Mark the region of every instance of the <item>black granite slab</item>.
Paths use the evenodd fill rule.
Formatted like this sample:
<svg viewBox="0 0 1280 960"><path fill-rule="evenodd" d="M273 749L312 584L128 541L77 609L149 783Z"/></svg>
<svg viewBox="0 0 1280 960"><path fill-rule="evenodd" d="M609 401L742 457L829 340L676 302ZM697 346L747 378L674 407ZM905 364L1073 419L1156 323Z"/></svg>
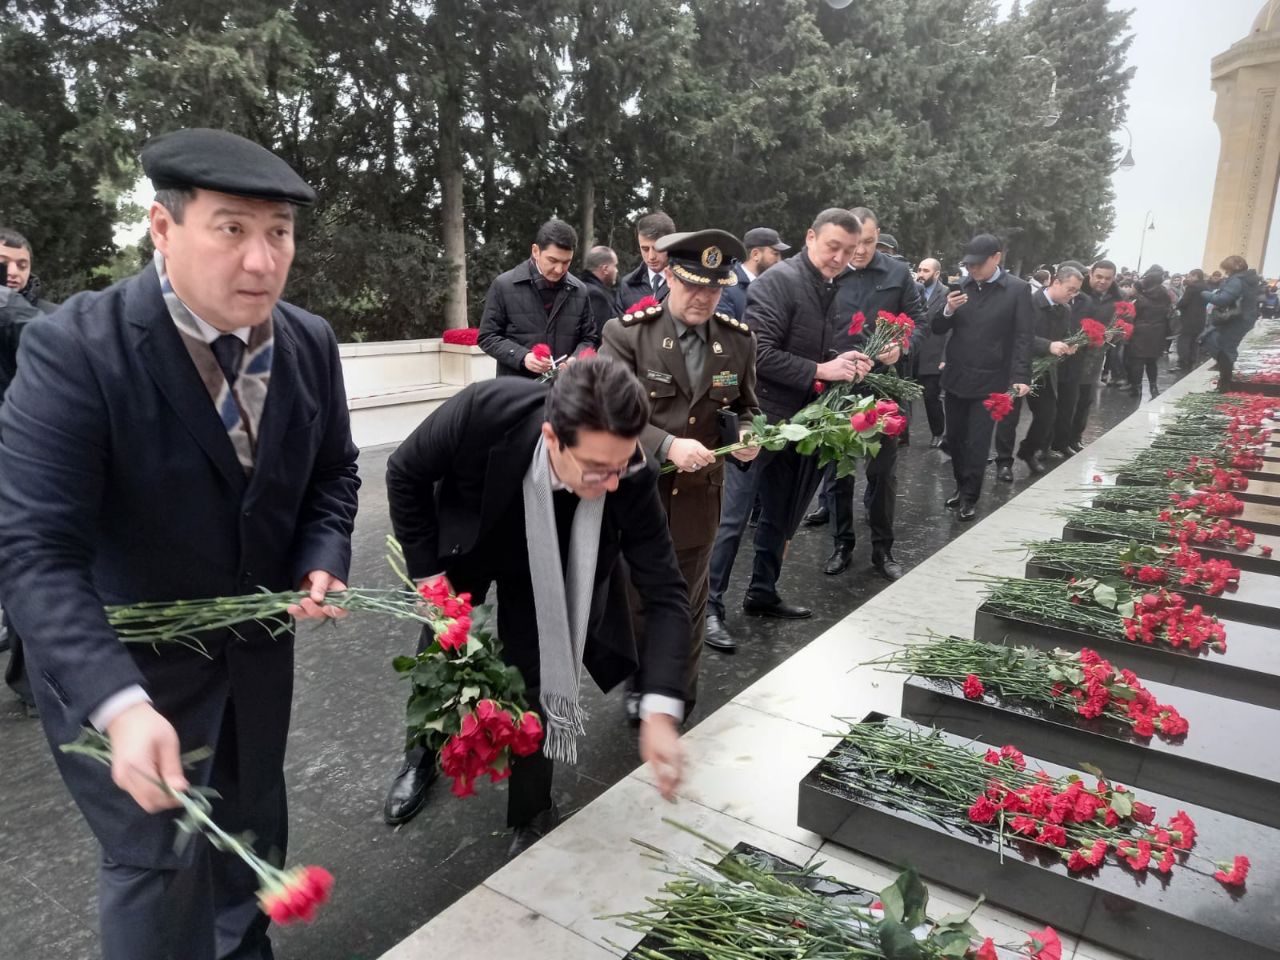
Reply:
<svg viewBox="0 0 1280 960"><path fill-rule="evenodd" d="M1185 597L1189 604L1200 604L1205 611L1216 616L1264 626L1280 623L1280 579L1265 573L1247 572L1242 570L1238 586L1215 596L1196 588L1170 583L1166 588ZM1032 579L1068 579L1079 574L1069 569L1034 556L1027 562L1025 576Z"/></svg>
<svg viewBox="0 0 1280 960"><path fill-rule="evenodd" d="M1236 379L1232 379L1232 390L1243 393L1258 394L1271 397L1280 397L1280 384Z"/></svg>
<svg viewBox="0 0 1280 960"><path fill-rule="evenodd" d="M1280 536L1257 534L1253 550L1240 551L1217 544L1196 545L1195 549L1207 558L1226 559L1244 571L1251 571L1280 577ZM1094 529L1079 523L1064 524L1062 540L1076 542L1100 542L1118 540L1129 541L1132 537ZM1269 545L1273 551L1271 556L1262 556L1256 548ZM1169 541L1147 541L1167 543Z"/></svg>
<svg viewBox="0 0 1280 960"><path fill-rule="evenodd" d="M1280 752L1272 748L1280 738L1280 711L1145 680L1144 684L1156 699L1177 709L1191 725L1187 735L1173 739L1137 736L1127 722L1105 717L1089 719L1055 706L1004 699L988 690L980 700L967 700L958 682L913 676L905 680L901 714L908 719L958 735L1002 743L1012 743L1042 759L1071 766L1086 761L1127 785L1169 795L1275 828L1280 826Z"/></svg>
<svg viewBox="0 0 1280 960"><path fill-rule="evenodd" d="M1246 489L1233 491L1233 495L1243 502L1264 505L1274 507L1280 506L1280 483L1257 480L1250 480ZM1122 472L1117 475L1116 484L1120 486L1153 486L1150 480Z"/></svg>
<svg viewBox="0 0 1280 960"><path fill-rule="evenodd" d="M1280 458L1272 459L1264 456L1262 465L1257 469L1243 470L1244 475L1251 480L1268 481L1280 481Z"/></svg>
<svg viewBox="0 0 1280 960"><path fill-rule="evenodd" d="M1139 798L1155 807L1161 820L1182 809L1197 823L1197 854L1226 858L1242 852L1254 863L1245 889L1234 893L1212 879L1211 872L1175 867L1170 875L1137 874L1113 863L1090 873L1070 875L1061 856L1015 841L1001 848L980 834L880 804L855 788L826 778L843 760L840 745L806 776L799 786L799 826L872 857L914 864L922 875L970 894L984 894L991 903L1040 919L1092 943L1134 956L1170 960L1277 960L1280 949L1280 831L1216 811L1144 790ZM1028 755L1027 764L1061 777L1078 772ZM982 753L1000 741L980 742L943 735L954 744Z"/></svg>
<svg viewBox="0 0 1280 960"><path fill-rule="evenodd" d="M1280 507L1256 503L1244 502L1242 514L1228 518L1233 522L1261 534L1280 535ZM1124 510L1122 505L1112 503L1098 502L1097 506L1107 509ZM1127 486L1136 484L1117 484Z"/></svg>
<svg viewBox="0 0 1280 960"><path fill-rule="evenodd" d="M1227 634L1227 651L1219 652L1202 647L1199 652L1101 637L1049 623L1003 616L984 603L975 615L974 638L987 642L1029 645L1045 650L1091 647L1118 666L1130 668L1143 679L1189 689L1280 710L1280 630L1220 618Z"/></svg>

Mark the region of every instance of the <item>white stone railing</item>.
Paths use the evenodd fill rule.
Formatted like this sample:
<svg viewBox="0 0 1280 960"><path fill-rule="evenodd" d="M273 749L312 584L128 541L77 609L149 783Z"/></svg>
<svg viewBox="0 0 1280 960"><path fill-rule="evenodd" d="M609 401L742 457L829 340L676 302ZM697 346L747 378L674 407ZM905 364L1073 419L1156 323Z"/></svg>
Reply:
<svg viewBox="0 0 1280 960"><path fill-rule="evenodd" d="M400 442L433 410L467 384L495 376L495 361L477 347L444 343L439 339L339 344L354 439L360 447Z"/></svg>

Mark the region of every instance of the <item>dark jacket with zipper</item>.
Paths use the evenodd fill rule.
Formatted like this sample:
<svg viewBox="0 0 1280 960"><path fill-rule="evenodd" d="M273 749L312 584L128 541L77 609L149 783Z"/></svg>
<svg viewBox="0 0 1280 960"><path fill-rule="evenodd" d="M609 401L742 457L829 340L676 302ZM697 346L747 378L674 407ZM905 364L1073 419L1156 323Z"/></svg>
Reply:
<svg viewBox="0 0 1280 960"><path fill-rule="evenodd" d="M877 251L866 267L859 269L850 268L843 276L836 299L836 327L833 332L833 348L837 353L854 349L861 351L874 331L879 312L908 315L916 325L907 353L914 351L929 335L927 316L917 285L906 263ZM862 333L851 336L848 332L852 318L859 312L863 313L865 322Z"/></svg>
<svg viewBox="0 0 1280 960"><path fill-rule="evenodd" d="M852 274L844 273L833 281L827 281L812 264L805 249L772 267L749 285L745 322L757 336L757 395L761 409L773 420L789 418L817 396L814 387L817 365L833 356L834 332L839 308L837 302L839 289Z"/></svg>
<svg viewBox="0 0 1280 960"><path fill-rule="evenodd" d="M617 287L617 299L620 313L631 312L631 308L646 297L654 297L654 292L649 280L649 275L647 265L642 261L635 269L624 275L619 279ZM659 300L665 299L667 287L663 286L664 294Z"/></svg>
<svg viewBox="0 0 1280 960"><path fill-rule="evenodd" d="M536 376L524 366L524 359L536 343L547 343L555 359L574 354L586 347L598 347L600 342L586 288L582 281L571 274L565 275L550 311L545 309L539 290L533 284L538 271L530 260L498 276L490 286L479 328L478 345L497 361L497 375L521 375L532 378Z"/></svg>
<svg viewBox="0 0 1280 960"><path fill-rule="evenodd" d="M936 304L929 318L931 331L943 334L953 332L947 347L946 366L942 373L942 388L953 396L969 399L985 398L992 393L1007 392L1013 383L1030 384L1030 365L1033 342L1033 312L1028 283L1002 270L997 279L979 284L973 277L966 277L961 286L970 299L950 317L945 315L946 299Z"/></svg>

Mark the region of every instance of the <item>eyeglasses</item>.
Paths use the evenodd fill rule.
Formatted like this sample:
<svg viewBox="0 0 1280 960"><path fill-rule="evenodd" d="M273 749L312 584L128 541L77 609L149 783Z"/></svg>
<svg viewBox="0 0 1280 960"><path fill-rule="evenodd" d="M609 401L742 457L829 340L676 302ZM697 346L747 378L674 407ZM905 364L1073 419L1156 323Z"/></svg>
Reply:
<svg viewBox="0 0 1280 960"><path fill-rule="evenodd" d="M580 470L582 483L589 486L601 485L607 483L610 479L615 477L620 480L633 476L645 469L647 462L642 447L638 443L635 451L625 467L615 470L590 470L586 469L567 446L562 448L566 454Z"/></svg>

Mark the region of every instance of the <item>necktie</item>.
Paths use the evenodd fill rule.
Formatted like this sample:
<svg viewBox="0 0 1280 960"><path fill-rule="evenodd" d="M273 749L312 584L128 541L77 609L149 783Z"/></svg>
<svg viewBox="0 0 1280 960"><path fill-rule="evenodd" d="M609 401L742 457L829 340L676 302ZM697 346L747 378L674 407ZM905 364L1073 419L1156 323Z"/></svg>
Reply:
<svg viewBox="0 0 1280 960"><path fill-rule="evenodd" d="M211 347L229 387L234 388L235 383L238 376L241 362L246 346L240 338L231 334L224 334L212 342Z"/></svg>
<svg viewBox="0 0 1280 960"><path fill-rule="evenodd" d="M660 274L653 275L652 287L655 298L661 301L665 294L666 287L665 278Z"/></svg>
<svg viewBox="0 0 1280 960"><path fill-rule="evenodd" d="M692 388L696 390L702 377L705 361L705 345L701 337L695 328L689 327L680 335L680 346L689 375Z"/></svg>

